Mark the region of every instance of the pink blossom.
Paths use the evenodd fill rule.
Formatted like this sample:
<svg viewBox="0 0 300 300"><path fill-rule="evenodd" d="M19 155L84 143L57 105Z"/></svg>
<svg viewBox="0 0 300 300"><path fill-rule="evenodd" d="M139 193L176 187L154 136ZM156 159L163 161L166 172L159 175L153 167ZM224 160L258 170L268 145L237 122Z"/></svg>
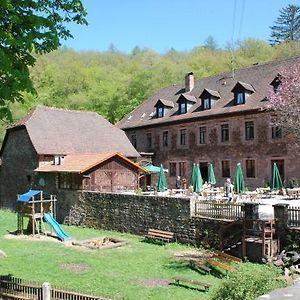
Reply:
<svg viewBox="0 0 300 300"><path fill-rule="evenodd" d="M266 109L274 111L276 114L276 118L274 121L274 125L282 127L286 133L292 133L295 138L300 138L300 65L297 64L291 67L284 68L280 70L279 75L280 85L275 89L270 89L268 96L268 102L265 107Z"/></svg>

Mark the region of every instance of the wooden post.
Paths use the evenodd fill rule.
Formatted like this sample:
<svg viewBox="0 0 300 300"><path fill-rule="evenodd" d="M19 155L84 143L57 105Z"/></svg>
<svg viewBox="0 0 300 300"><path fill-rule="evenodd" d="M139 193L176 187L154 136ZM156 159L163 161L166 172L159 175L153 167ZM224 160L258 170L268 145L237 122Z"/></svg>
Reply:
<svg viewBox="0 0 300 300"><path fill-rule="evenodd" d="M46 282L45 281L42 285L42 299L45 300L51 300L51 287L50 283Z"/></svg>
<svg viewBox="0 0 300 300"><path fill-rule="evenodd" d="M289 204L275 204L274 206L273 204L274 212L274 218L278 220L278 230L279 248L280 246L279 252L284 248L286 240L286 236L288 225L288 210Z"/></svg>

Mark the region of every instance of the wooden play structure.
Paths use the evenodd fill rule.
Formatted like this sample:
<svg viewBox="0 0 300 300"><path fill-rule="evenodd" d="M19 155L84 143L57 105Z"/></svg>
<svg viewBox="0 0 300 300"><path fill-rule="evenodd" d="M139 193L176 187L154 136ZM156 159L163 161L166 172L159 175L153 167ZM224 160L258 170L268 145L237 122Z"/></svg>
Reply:
<svg viewBox="0 0 300 300"><path fill-rule="evenodd" d="M29 218L28 224L25 231L34 235L42 233L46 233L45 226L43 220L45 214L51 214L55 219L56 213L56 202L57 200L55 195L50 195L40 190L31 190L26 193L21 195L18 195L17 200L18 201L17 212L18 234L24 234L24 217Z"/></svg>

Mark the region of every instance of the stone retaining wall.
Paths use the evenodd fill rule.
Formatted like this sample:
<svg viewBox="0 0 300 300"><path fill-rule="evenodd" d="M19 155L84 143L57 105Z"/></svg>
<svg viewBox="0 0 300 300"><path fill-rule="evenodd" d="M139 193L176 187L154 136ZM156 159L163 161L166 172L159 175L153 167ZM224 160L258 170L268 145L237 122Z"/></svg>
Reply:
<svg viewBox="0 0 300 300"><path fill-rule="evenodd" d="M57 212L57 217L59 221L72 225L78 225L101 229L114 230L141 235L145 234L149 228L152 228L174 232L179 242L195 244L211 247L217 247L219 243L218 238L218 232L222 222L215 220L200 219L190 217L194 206L193 199L187 198L161 197L153 196L133 195L91 192L74 192L61 190L58 195Z"/></svg>

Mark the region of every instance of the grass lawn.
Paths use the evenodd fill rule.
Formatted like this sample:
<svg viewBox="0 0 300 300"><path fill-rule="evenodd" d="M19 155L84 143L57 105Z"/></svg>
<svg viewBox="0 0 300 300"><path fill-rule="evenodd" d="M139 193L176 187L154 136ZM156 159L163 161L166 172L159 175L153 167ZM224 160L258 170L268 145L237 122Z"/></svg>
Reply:
<svg viewBox="0 0 300 300"><path fill-rule="evenodd" d="M177 260L174 256L174 252L192 250L195 248L174 243L163 246L144 242L142 237L113 231L107 231L69 226L64 227L65 231L75 239L80 240L102 236L116 237L126 240L128 244L120 248L100 250L81 250L74 247L66 247L61 243L45 241L36 241L9 239L3 237L10 231L15 231L17 227L17 215L0 209L0 249L6 252L7 258L0 258L1 275L11 274L16 277L41 282L47 282L69 289L75 289L85 293L91 293L116 299L210 299L213 292L220 284L221 280L210 275L202 275L190 269L187 263ZM213 286L208 293L190 289L169 285L161 287L146 285L147 280L170 280L175 276L184 277L209 283ZM68 270L63 266L66 264L78 264L84 267L79 270Z"/></svg>

